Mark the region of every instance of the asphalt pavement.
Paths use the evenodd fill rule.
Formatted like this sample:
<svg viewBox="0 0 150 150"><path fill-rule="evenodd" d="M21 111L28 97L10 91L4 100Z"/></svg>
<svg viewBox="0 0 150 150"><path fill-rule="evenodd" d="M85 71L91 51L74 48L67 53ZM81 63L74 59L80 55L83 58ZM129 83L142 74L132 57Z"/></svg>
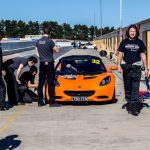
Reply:
<svg viewBox="0 0 150 150"><path fill-rule="evenodd" d="M61 107L57 108L50 108L47 106L41 107L37 107L37 103L28 104L24 106L18 106L14 107L9 110L4 112L0 112L0 150L12 149L21 150L88 150L148 150L150 146L150 138L149 134L150 130L150 111L148 108L144 108L139 116L132 116L122 109L122 105L125 103L124 96L124 91L122 79L122 75L115 71L114 73L116 77L116 95L118 102L114 104L103 103L95 104L84 104L76 105L66 104ZM110 65L116 65L110 61L106 58L103 58L104 63ZM74 50L70 51L67 51L68 54L74 51ZM59 59L60 56L54 57ZM15 54L18 55L24 55L23 54ZM149 103L149 100L146 101ZM28 54L24 54L25 56Z"/></svg>

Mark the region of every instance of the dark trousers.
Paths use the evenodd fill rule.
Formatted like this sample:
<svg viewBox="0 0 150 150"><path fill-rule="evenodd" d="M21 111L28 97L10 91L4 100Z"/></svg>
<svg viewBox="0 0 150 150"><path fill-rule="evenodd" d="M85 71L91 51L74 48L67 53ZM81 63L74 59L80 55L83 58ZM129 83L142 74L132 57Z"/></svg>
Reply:
<svg viewBox="0 0 150 150"><path fill-rule="evenodd" d="M25 86L19 86L18 88L19 98L20 102L23 102L28 103L37 102L38 100L38 95L33 92L33 91L29 89Z"/></svg>
<svg viewBox="0 0 150 150"><path fill-rule="evenodd" d="M50 62L47 64L43 63L45 62L40 62L39 73L39 82L38 89L39 103L42 101L43 97L43 87L44 85L46 80L47 80L48 88L48 90L50 98L50 103L54 103L55 101L54 96L55 88L54 83L55 77L54 62Z"/></svg>
<svg viewBox="0 0 150 150"><path fill-rule="evenodd" d="M38 98L39 99L37 94L32 91L32 90L29 89L25 92L28 94L25 94L24 102L28 102L26 103L31 102L38 102ZM28 98L29 96L31 101L28 100ZM27 95L27 96L26 97L26 95Z"/></svg>
<svg viewBox="0 0 150 150"><path fill-rule="evenodd" d="M126 102L133 101L138 101L139 97L139 89L140 85L141 73L141 69L138 65L138 68L137 66L134 66L130 67L126 69L123 68L123 77L124 83L125 95L125 99L128 101Z"/></svg>
<svg viewBox="0 0 150 150"><path fill-rule="evenodd" d="M19 101L19 97L18 92L17 82L14 74L14 70L8 67L5 69L6 73L6 74L4 78L6 82L7 86L7 91L9 104L12 105L17 105Z"/></svg>
<svg viewBox="0 0 150 150"><path fill-rule="evenodd" d="M0 76L0 107L3 107L5 104L6 93L6 89L1 73Z"/></svg>

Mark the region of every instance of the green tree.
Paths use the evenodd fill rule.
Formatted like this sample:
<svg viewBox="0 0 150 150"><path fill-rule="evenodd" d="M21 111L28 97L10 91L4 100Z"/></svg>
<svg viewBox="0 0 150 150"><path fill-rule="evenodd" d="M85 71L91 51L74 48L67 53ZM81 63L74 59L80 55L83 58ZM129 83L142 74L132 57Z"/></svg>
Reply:
<svg viewBox="0 0 150 150"><path fill-rule="evenodd" d="M26 33L29 35L39 35L40 33L40 26L37 20L36 22L29 21L27 25L26 26Z"/></svg>
<svg viewBox="0 0 150 150"><path fill-rule="evenodd" d="M53 21L48 22L50 23L50 37L55 39L56 37L57 39L58 29L58 23Z"/></svg>
<svg viewBox="0 0 150 150"><path fill-rule="evenodd" d="M63 35L63 29L61 25L58 25L58 23L53 21L44 21L42 24L42 28L45 27L50 27L50 37L53 38L60 38L61 37L62 39Z"/></svg>
<svg viewBox="0 0 150 150"><path fill-rule="evenodd" d="M103 30L103 32L101 33L105 34L109 33L115 30L114 27L108 28L110 27L104 27Z"/></svg>
<svg viewBox="0 0 150 150"><path fill-rule="evenodd" d="M25 37L26 33L26 23L21 20L19 21L18 22L18 37L22 38Z"/></svg>
<svg viewBox="0 0 150 150"><path fill-rule="evenodd" d="M74 28L74 33L75 39L80 40L89 40L89 34L88 34L89 32L88 27L86 25L82 25L78 24L80 25L75 25Z"/></svg>
<svg viewBox="0 0 150 150"><path fill-rule="evenodd" d="M66 39L72 39L73 34L73 30L69 24L64 23L62 26L63 26L63 37Z"/></svg>
<svg viewBox="0 0 150 150"><path fill-rule="evenodd" d="M97 37L101 36L101 29L98 29L98 27L95 27L95 36Z"/></svg>
<svg viewBox="0 0 150 150"><path fill-rule="evenodd" d="M33 23L34 29L34 33L35 35L39 35L40 33L40 25L38 21L37 21Z"/></svg>
<svg viewBox="0 0 150 150"><path fill-rule="evenodd" d="M93 39L96 35L96 27L94 26L90 26L89 29L89 36L90 40L94 40Z"/></svg>
<svg viewBox="0 0 150 150"><path fill-rule="evenodd" d="M50 26L50 22L48 21L44 21L41 25L42 29L44 27L49 27Z"/></svg>
<svg viewBox="0 0 150 150"><path fill-rule="evenodd" d="M112 32L116 29L113 27L112 27L110 28L110 32Z"/></svg>
<svg viewBox="0 0 150 150"><path fill-rule="evenodd" d="M2 18L2 20L0 20L0 30L4 32L5 30L5 22Z"/></svg>
<svg viewBox="0 0 150 150"><path fill-rule="evenodd" d="M63 37L63 27L60 25L58 25L57 28L57 37L58 39L62 39Z"/></svg>
<svg viewBox="0 0 150 150"><path fill-rule="evenodd" d="M17 25L17 21L15 20L9 21L11 20L5 20L5 33L7 37L17 37L18 33Z"/></svg>
<svg viewBox="0 0 150 150"><path fill-rule="evenodd" d="M105 34L109 33L109 27L104 27L102 31L103 34Z"/></svg>
<svg viewBox="0 0 150 150"><path fill-rule="evenodd" d="M90 26L89 28L88 26L79 24L75 25L74 25L73 29L68 23L65 23L61 25L57 24L59 23L55 21L45 21L40 24L38 21L32 22L34 21L30 21L27 23L23 22L25 21L19 20L18 22L15 20L0 20L0 30L1 30L5 31L5 35L8 37L23 37L26 35L37 35L42 34L42 28L46 26L46 27L50 27L50 37L53 38L63 38L68 39L87 40L91 40L95 37L97 37L101 35L101 29L98 29L98 27ZM115 30L114 27L108 28L110 27L104 27L102 30L103 35L113 31Z"/></svg>

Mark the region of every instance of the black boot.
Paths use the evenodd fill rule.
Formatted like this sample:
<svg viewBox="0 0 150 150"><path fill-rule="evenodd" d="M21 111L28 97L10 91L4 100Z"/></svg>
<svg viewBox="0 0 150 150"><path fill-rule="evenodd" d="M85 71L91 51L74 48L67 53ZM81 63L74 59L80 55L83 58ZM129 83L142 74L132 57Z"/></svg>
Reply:
<svg viewBox="0 0 150 150"><path fill-rule="evenodd" d="M46 104L42 101L44 100L40 100L39 102L38 100L38 107L41 107L45 105Z"/></svg>
<svg viewBox="0 0 150 150"><path fill-rule="evenodd" d="M122 110L123 109L127 108L126 109L129 114L135 115L133 116L138 116L138 115L143 107L141 106L144 106L140 103L139 105L139 103L134 101L131 101L127 103L122 106Z"/></svg>
<svg viewBox="0 0 150 150"><path fill-rule="evenodd" d="M8 110L8 108L4 106L0 106L0 111L4 111Z"/></svg>

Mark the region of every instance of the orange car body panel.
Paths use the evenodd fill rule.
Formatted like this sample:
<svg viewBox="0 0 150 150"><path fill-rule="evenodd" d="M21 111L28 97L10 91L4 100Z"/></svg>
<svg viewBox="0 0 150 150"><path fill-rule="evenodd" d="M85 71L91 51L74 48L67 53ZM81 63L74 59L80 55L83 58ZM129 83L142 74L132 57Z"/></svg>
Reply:
<svg viewBox="0 0 150 150"><path fill-rule="evenodd" d="M108 72L100 74L96 75L88 76L79 75L75 75L75 79L67 79L60 75L58 76L57 80L60 85L55 87L55 93L56 101L61 101L59 102L68 101L72 101L72 97L64 93L64 91L95 91L95 93L91 96L89 96L87 97L88 101L98 101L96 102L105 101L111 101L113 97L115 89L115 77L111 72ZM102 86L100 86L100 82L107 76L110 76L111 78L111 80L109 84ZM46 85L46 99L49 100L48 88ZM109 70L110 67L105 67Z"/></svg>

